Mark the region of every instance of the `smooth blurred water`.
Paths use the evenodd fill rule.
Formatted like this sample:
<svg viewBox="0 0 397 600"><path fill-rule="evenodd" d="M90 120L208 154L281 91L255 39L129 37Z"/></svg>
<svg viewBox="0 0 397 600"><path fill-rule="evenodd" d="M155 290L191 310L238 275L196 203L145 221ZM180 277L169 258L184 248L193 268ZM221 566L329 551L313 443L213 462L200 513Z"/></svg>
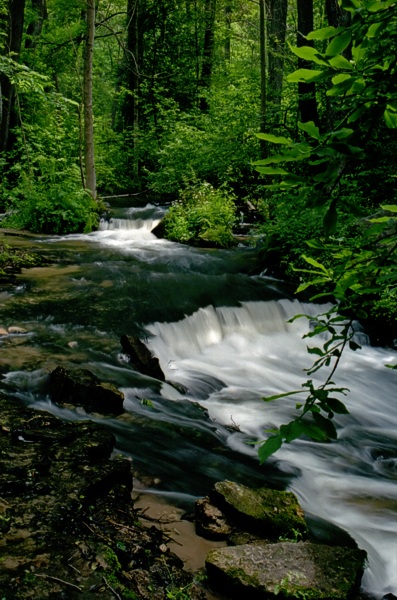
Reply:
<svg viewBox="0 0 397 600"><path fill-rule="evenodd" d="M160 240L151 233L164 212L155 206L115 211L112 220L102 222L99 230L89 235L30 239L29 244L57 259L52 267L24 271L14 292L0 295L1 326L19 325L29 332L2 337L2 386L33 406L45 408L67 419L88 418L84 411L59 409L45 395L47 373L56 365L88 367L104 380L115 382L125 393L125 413L117 418L89 415L112 429L118 438L118 450L132 457L139 475L157 480L157 491L185 505L208 492L214 481L226 478L252 485L288 486L297 496L313 523L328 522L347 531L370 556L363 583L366 589L379 598L388 591L397 594L397 397L396 372L383 366L397 361L395 350L364 346L359 352L345 351L334 382L351 390L346 400L350 414L337 416L338 441L327 445L301 440L285 446L261 468L252 442L265 437L265 431L292 418L298 396L264 404L262 397L300 388L312 359L306 350L307 319L286 322L297 313L315 314L324 307L300 304L289 295L287 286L261 274L255 249L243 248L228 251L195 249ZM133 371L122 354L119 341L121 334L140 335L159 359L167 380L183 386L186 393ZM325 378L322 370L310 378Z"/></svg>

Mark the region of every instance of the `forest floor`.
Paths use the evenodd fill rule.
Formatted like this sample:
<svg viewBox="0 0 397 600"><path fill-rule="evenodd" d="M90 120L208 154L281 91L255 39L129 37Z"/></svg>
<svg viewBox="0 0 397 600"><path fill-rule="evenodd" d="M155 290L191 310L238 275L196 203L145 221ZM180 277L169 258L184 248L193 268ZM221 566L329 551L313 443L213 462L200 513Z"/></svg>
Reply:
<svg viewBox="0 0 397 600"><path fill-rule="evenodd" d="M147 498L132 500L132 467L129 460L112 456L115 441L112 434L100 426L89 421L75 423L65 422L46 412L23 407L17 399L0 394L0 590L5 600L46 599L133 599L162 600L166 598L202 600L215 597L204 587L204 577L185 570L183 562L172 550L172 546L183 548L182 555L190 552L190 566L194 571L204 564L205 542L201 548L185 547L187 539L191 543L192 531L179 540L180 515L170 513L167 505L163 506L159 516L148 514Z"/></svg>

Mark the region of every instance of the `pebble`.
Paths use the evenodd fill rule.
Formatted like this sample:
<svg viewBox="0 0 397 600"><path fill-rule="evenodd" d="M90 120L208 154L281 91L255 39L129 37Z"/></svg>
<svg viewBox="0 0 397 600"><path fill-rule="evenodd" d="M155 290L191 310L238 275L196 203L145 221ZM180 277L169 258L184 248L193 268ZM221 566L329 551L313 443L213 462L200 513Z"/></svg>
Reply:
<svg viewBox="0 0 397 600"><path fill-rule="evenodd" d="M27 333L27 330L20 327L14 326L12 326L8 328L8 333L13 334L23 334Z"/></svg>

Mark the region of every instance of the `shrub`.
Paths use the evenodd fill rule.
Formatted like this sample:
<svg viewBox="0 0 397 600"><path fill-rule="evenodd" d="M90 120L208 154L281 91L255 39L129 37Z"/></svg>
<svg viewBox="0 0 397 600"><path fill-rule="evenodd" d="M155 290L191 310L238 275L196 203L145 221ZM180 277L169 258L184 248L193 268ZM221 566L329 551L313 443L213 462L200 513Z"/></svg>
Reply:
<svg viewBox="0 0 397 600"><path fill-rule="evenodd" d="M29 178L22 177L17 188L14 189L9 206L10 215L2 221L2 226L29 230L36 233L55 234L62 234L84 232L89 232L98 225L98 205L86 191L81 188L72 178L50 183L39 181L32 182Z"/></svg>
<svg viewBox="0 0 397 600"><path fill-rule="evenodd" d="M236 208L233 195L223 189L216 189L208 183L200 183L188 188L181 192L179 198L171 207L165 218L165 230L167 238L178 242L225 247L232 245L233 241L232 228L235 221Z"/></svg>

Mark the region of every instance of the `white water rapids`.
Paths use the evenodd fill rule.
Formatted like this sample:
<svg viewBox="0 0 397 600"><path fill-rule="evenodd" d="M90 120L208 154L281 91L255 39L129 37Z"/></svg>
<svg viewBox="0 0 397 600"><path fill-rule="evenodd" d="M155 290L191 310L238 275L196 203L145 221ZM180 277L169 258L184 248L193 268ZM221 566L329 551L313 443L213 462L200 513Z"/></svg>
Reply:
<svg viewBox="0 0 397 600"><path fill-rule="evenodd" d="M145 326L149 347L158 358L168 381L182 384L187 391L184 395L165 383L161 390L164 403L172 406L197 403L206 408L214 425L223 426L228 447L242 455L255 457L257 450L250 442L265 439L265 431L288 421L294 414L298 395L266 404L261 397L298 389L308 377L304 370L311 366L313 357L307 353L306 346L321 345L322 339L302 339L309 326L306 318L298 319L291 324L287 321L297 313L316 314L324 308L285 299L273 300L272 283L231 265L241 251L200 251L157 239L151 232L165 211L147 207L127 211L127 219L116 216L110 221L103 221L98 231L88 235L46 239L42 242L72 252L76 243L81 262L74 268L53 268L50 280L41 281L39 269L23 274L28 287L22 287L10 311L13 319L20 315L18 323L37 333L32 336L36 364L41 364L61 348L62 359L81 366L102 368L107 356L110 371L126 395L126 411L144 410L137 397L136 377L121 360L118 364L115 351L120 333L129 333L137 322ZM327 444L298 440L285 446L271 459L283 472L291 474L289 489L295 492L308 515L334 524L347 531L368 554L368 563L363 580L364 589L379 599L388 592L397 595L397 373L384 365L397 363L397 351L368 346L361 334L362 349L355 352L346 349L334 379L336 385L351 389L344 400L351 414L337 416L338 441ZM65 340L72 340L80 353L69 356L64 348ZM7 381L23 379L23 372L14 368ZM325 381L326 375L323 369L311 377L315 381ZM150 384L148 380L143 397L150 399ZM129 422L125 419L114 424L126 428ZM179 320L171 316L177 313L187 315ZM168 453L176 452L170 440ZM30 286L33 290L32 301L28 298Z"/></svg>
<svg viewBox="0 0 397 600"><path fill-rule="evenodd" d="M305 511L341 527L348 532L368 554L368 566L363 581L364 587L379 597L388 592L397 593L397 413L396 409L397 389L395 371L385 368L384 364L393 364L397 358L393 351L365 346L359 351L345 350L334 382L351 390L345 400L351 414L337 417L339 441L329 444L299 441L283 446L275 458L282 470L299 472L289 487L296 493ZM264 431L287 422L293 413L298 396L264 404L262 397L300 388L306 377L303 369L311 365L310 357L306 352L306 341L301 338L307 331L307 322L304 318L287 325L287 320L299 312L314 313L322 308L283 300L266 302L244 303L239 307L216 308L206 307L177 323L156 323L148 327L151 334L150 347L159 358L166 377L187 387L189 398L200 397L200 381L210 377L224 382L207 397L198 401L208 409L211 419L224 424L234 424L251 440L264 438ZM235 432L227 442L240 452L254 453L245 436ZM311 379L326 378L322 370ZM316 345L312 338L309 345Z"/></svg>

